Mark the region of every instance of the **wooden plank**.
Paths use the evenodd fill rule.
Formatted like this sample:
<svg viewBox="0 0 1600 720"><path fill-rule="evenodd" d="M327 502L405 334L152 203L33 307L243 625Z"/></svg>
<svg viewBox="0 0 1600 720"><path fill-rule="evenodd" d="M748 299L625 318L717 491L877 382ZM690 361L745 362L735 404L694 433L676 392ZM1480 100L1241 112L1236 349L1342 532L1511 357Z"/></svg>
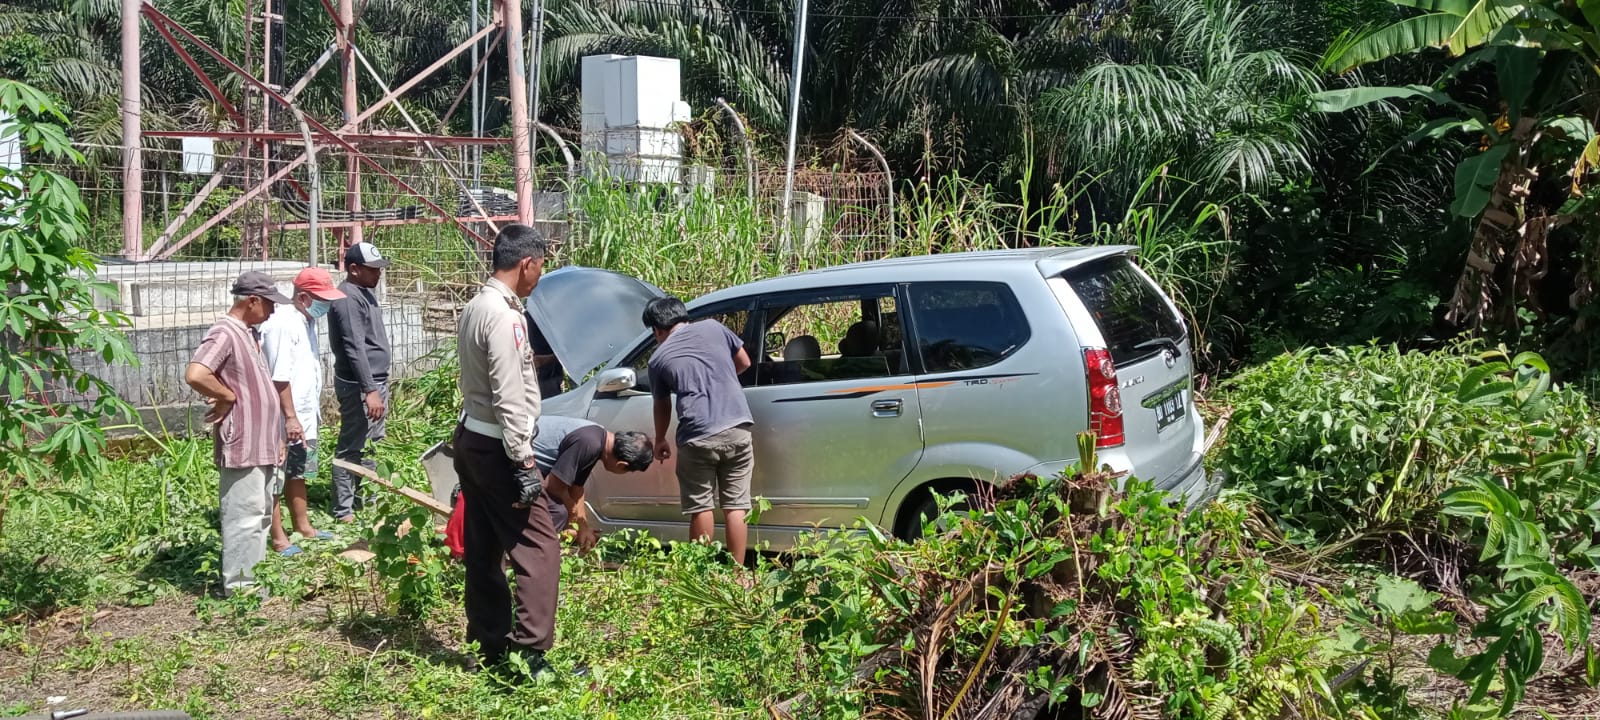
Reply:
<svg viewBox="0 0 1600 720"><path fill-rule="evenodd" d="M391 482L379 476L375 471L362 465L354 464L336 458L332 461L335 466L356 474L433 512L447 518L451 515L451 508L435 499L431 495L408 488L396 486Z"/></svg>

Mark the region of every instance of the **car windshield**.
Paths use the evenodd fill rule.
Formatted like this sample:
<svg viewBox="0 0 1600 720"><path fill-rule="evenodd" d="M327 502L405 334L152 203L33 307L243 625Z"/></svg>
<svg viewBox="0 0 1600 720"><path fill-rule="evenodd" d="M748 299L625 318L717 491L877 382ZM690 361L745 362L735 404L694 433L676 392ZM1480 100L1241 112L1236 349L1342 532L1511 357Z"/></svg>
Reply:
<svg viewBox="0 0 1600 720"><path fill-rule="evenodd" d="M1086 264L1068 271L1063 276L1092 315L1099 328L1114 362L1119 365L1136 362L1172 347L1181 348L1186 335L1185 324L1172 310L1158 289L1137 270L1129 258L1120 256Z"/></svg>

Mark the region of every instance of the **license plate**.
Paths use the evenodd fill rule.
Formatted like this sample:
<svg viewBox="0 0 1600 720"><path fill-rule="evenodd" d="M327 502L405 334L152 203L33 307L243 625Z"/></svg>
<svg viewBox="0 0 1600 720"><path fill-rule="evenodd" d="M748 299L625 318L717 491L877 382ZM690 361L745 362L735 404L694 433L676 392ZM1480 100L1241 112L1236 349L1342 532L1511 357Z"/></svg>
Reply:
<svg viewBox="0 0 1600 720"><path fill-rule="evenodd" d="M1162 430L1183 419L1186 414L1185 392L1180 390L1161 401L1155 408L1157 415L1157 427L1158 431Z"/></svg>

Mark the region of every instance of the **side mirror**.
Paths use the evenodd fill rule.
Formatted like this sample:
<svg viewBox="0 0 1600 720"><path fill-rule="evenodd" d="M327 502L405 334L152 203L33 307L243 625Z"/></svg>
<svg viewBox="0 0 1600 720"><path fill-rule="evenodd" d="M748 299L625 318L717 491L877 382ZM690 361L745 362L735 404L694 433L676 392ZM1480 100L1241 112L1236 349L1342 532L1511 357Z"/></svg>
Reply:
<svg viewBox="0 0 1600 720"><path fill-rule="evenodd" d="M596 392L610 394L618 393L633 389L637 383L636 373L631 367L607 369L601 372L597 378L596 385Z"/></svg>

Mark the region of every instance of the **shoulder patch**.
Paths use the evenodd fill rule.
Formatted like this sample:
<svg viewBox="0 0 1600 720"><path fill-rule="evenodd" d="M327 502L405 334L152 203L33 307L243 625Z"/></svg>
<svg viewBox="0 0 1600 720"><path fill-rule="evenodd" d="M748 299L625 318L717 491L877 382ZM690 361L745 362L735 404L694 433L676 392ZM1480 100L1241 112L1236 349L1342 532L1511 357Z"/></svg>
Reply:
<svg viewBox="0 0 1600 720"><path fill-rule="evenodd" d="M526 333L523 323L519 321L514 324L514 337L517 348L521 349L526 342Z"/></svg>

